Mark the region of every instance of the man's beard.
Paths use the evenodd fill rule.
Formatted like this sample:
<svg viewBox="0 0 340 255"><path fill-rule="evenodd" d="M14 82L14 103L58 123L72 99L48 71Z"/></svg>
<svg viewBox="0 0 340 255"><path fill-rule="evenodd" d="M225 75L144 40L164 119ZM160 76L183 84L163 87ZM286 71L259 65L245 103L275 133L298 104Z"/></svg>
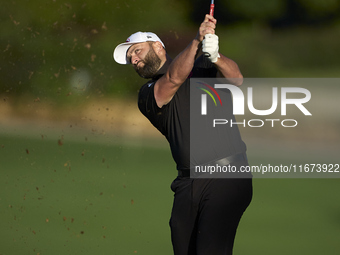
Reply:
<svg viewBox="0 0 340 255"><path fill-rule="evenodd" d="M150 78L154 77L158 71L161 63L161 60L156 54L152 47L150 47L150 49L146 56L145 57L145 58L146 59L139 61L144 63L144 65L145 66L141 67L137 65L135 68L136 72L143 78L149 79Z"/></svg>

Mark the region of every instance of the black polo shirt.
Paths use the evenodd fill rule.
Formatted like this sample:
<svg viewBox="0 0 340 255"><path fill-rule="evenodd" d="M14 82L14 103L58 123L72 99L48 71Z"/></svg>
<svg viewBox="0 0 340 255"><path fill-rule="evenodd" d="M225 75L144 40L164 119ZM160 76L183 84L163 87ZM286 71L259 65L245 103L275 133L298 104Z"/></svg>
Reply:
<svg viewBox="0 0 340 255"><path fill-rule="evenodd" d="M216 78L217 70L213 64L208 60L200 56L196 61L190 76L186 80L179 88L170 102L161 108L158 107L154 96L154 86L156 82L160 77L151 80L142 86L139 92L138 105L139 109L160 132L165 136L169 143L173 157L177 165L177 169L180 170L190 169L190 78L202 77L207 78ZM236 144L225 144L220 158L235 154L241 152L245 152L246 148L245 145L241 139L238 129L237 129L225 135L234 137L231 139ZM217 141L221 139L216 136ZM199 158L199 155L194 156Z"/></svg>

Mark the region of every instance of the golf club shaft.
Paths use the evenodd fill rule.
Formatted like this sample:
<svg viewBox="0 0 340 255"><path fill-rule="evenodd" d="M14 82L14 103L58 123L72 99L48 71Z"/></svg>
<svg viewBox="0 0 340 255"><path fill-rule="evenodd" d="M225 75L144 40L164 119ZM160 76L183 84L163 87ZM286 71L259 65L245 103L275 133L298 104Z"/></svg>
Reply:
<svg viewBox="0 0 340 255"><path fill-rule="evenodd" d="M210 9L210 13L208 13L212 16L214 16L214 0L211 0ZM204 53L204 56L208 57L211 55L208 53Z"/></svg>

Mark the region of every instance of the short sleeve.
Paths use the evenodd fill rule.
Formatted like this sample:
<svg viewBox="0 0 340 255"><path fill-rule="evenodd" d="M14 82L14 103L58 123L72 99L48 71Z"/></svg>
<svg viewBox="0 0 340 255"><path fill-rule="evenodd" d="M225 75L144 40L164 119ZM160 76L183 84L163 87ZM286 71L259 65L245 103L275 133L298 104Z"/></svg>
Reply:
<svg viewBox="0 0 340 255"><path fill-rule="evenodd" d="M138 99L138 107L142 114L164 135L165 135L164 124L164 115L165 107L159 108L156 102L154 95L154 86L156 82L157 81L153 80L142 86L139 92Z"/></svg>

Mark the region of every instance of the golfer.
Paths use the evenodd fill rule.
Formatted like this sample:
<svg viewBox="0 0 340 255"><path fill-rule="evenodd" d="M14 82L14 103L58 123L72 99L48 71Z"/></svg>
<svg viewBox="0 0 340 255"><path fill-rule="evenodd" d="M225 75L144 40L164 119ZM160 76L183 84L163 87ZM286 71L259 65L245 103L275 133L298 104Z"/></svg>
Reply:
<svg viewBox="0 0 340 255"><path fill-rule="evenodd" d="M139 109L160 132L165 136L169 143L173 157L177 165L178 177L171 183L171 188L174 192L174 202L170 222L172 243L175 255L219 255L232 254L235 235L241 216L250 203L252 196L252 178L190 178L190 95L189 91L190 77L212 78L217 77L224 77L228 79L236 78L234 84L238 87L242 82L242 75L236 63L232 60L219 53L219 44L218 37L215 33L216 19L210 15L206 15L199 28L197 35L190 43L174 60L167 54L165 46L158 36L149 32L138 32L132 35L123 43L117 46L114 51L114 60L120 64L131 64L137 73L142 77L150 80L142 86L139 92L138 105ZM225 150L218 152L214 160L232 165L247 165L246 153L246 147L242 140L237 128L227 131L225 135L230 137L227 144L220 138Z"/></svg>

